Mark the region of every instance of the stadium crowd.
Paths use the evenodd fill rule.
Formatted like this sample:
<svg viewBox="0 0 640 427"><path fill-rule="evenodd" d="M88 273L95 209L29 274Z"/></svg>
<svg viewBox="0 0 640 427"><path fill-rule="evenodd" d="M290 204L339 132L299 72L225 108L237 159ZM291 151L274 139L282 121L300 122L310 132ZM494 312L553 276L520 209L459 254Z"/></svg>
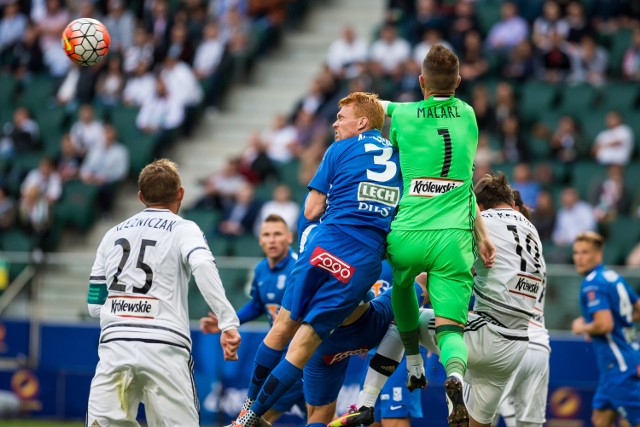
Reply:
<svg viewBox="0 0 640 427"><path fill-rule="evenodd" d="M335 119L337 100L354 90L377 92L383 100L412 101L422 98L417 78L422 60L432 44L438 42L450 47L460 56L462 82L458 94L474 107L481 133L475 168L476 180L491 170L506 172L533 213L534 222L539 229L549 263L570 263L571 244L578 232L597 229L617 244L610 245L605 257L606 263L638 265L640 234L640 194L635 185L640 176L638 159L640 74L640 5L634 1L571 1L549 0L541 2L482 0L478 1L390 0L384 20L370 42L355 26L346 27L328 49L326 63L287 116L275 116L272 128L255 131L242 154L223 170L210 176L205 190L209 196L212 187L245 181L254 184L257 196L268 196L276 181L291 186L295 202L300 202L308 183L333 137L330 125ZM244 227L249 233L255 226Z"/></svg>

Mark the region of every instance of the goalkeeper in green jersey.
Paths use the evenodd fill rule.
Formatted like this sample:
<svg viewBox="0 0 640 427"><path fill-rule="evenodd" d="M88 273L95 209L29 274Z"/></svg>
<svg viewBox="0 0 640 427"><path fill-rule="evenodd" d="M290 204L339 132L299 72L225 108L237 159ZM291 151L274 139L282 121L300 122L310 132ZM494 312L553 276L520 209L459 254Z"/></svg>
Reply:
<svg viewBox="0 0 640 427"><path fill-rule="evenodd" d="M486 234L480 217L476 218L476 202L472 186L473 165L478 139L478 128L473 108L453 95L460 82L458 59L454 53L441 45L435 44L430 50L423 62L419 81L424 97L423 101L410 103L382 103L391 119L390 140L399 149L404 188L397 215L392 223L387 239L389 261L393 269L393 310L406 352L409 375L407 386L410 390L426 386L423 361L420 355L418 339L419 308L413 287L414 278L423 271L428 271L428 288L436 318L437 343L440 349L440 359L447 373L445 388L450 405L449 426L467 426L469 417L462 396L462 380L466 367L468 354L463 335L473 283L472 270L476 249L487 266L492 266L496 251Z"/></svg>

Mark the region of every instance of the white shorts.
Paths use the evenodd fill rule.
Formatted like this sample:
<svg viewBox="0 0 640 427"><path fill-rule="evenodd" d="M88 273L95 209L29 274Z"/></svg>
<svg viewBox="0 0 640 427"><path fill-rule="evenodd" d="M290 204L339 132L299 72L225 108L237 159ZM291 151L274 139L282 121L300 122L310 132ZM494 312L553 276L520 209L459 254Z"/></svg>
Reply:
<svg viewBox="0 0 640 427"><path fill-rule="evenodd" d="M87 426L98 425L102 427L113 426L140 426L136 420L139 404L144 403L147 422L152 427L199 427L199 404L193 379L193 361L187 349L162 343L150 343L138 341L112 341L98 346L99 360L91 386L88 405Z"/></svg>
<svg viewBox="0 0 640 427"><path fill-rule="evenodd" d="M470 313L464 335L465 343L468 349L468 356L464 395L467 408L471 417L481 424L490 424L497 412L504 389L527 350L528 344L528 338L520 336L507 337L499 332L482 318L475 314ZM420 318L420 344L439 355L439 350L435 341L435 322L433 310L422 308Z"/></svg>
<svg viewBox="0 0 640 427"><path fill-rule="evenodd" d="M530 345L518 368L511 379L506 388L499 409L500 415L504 417L515 416L516 422L523 423L545 424L545 419L548 389L549 375L549 361L550 353L546 348Z"/></svg>

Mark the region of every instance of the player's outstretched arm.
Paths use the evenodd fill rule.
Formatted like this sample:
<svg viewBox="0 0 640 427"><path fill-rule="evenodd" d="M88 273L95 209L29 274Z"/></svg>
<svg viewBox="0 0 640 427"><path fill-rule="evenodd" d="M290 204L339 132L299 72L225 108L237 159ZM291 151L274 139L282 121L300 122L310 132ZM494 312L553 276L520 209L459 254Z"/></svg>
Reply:
<svg viewBox="0 0 640 427"><path fill-rule="evenodd" d="M490 238L486 229L482 216L481 216L479 207L476 204L476 215L474 223L474 237L479 250L479 254L486 268L490 268L493 267L495 261L496 251L495 247Z"/></svg>

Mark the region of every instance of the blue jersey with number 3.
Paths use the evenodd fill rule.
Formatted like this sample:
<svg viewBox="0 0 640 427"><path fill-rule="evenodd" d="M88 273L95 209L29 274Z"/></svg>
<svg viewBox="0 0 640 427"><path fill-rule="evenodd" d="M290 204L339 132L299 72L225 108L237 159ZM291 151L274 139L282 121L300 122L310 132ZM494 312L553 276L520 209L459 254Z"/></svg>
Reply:
<svg viewBox="0 0 640 427"><path fill-rule="evenodd" d="M633 307L638 300L638 296L618 273L599 265L585 277L581 285L580 300L581 311L587 323L593 322L594 313L601 310L611 310L614 322L614 328L611 332L604 335L592 335L592 340L600 372L604 379L610 380L610 375L619 375L623 376L636 375L636 368L640 362L635 347L637 348L635 327L633 321Z"/></svg>
<svg viewBox="0 0 640 427"><path fill-rule="evenodd" d="M339 227L349 226L348 233L355 238L359 238L366 244L378 244L384 241L391 222L395 214L402 191L402 185L398 162L398 151L387 139L383 138L378 130L370 130L351 138L337 141L330 146L308 187L327 195L327 209L321 220L321 224L332 225ZM379 229L377 234L364 230Z"/></svg>

